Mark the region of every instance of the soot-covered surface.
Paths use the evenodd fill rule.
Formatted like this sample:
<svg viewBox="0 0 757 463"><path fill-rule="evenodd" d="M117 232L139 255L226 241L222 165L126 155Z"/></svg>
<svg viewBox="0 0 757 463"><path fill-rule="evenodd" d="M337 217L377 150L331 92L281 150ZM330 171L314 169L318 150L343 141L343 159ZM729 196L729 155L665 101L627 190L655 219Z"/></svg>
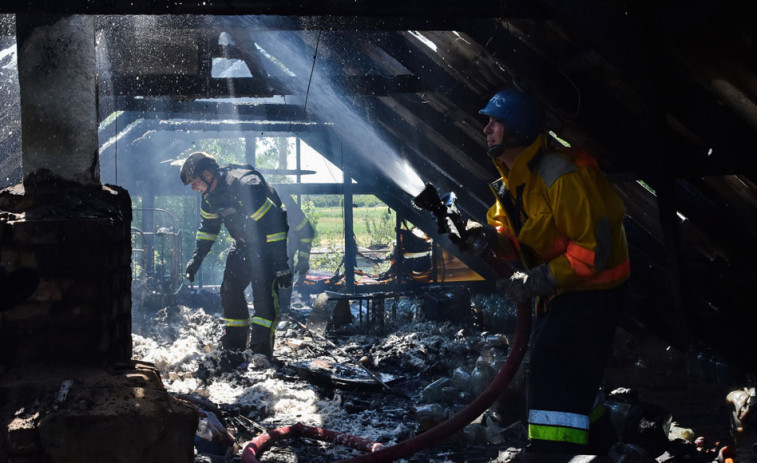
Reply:
<svg viewBox="0 0 757 463"><path fill-rule="evenodd" d="M483 387L475 365L483 357L491 363L507 344L492 348L501 338L488 326L423 319L418 300L404 297L394 308L397 316L387 318L381 333L360 324L356 305L352 306L353 323L335 329L332 325L323 336L306 328L316 299L300 301L298 295L278 326L274 364L249 352L231 360L215 347L223 331L220 314L181 305L168 306L154 313L134 313L134 359L153 363L162 374L167 389L176 396L195 403L201 410L213 413L232 434L237 446L225 450L226 461L238 460L245 443L263 432L300 423L391 445L404 441L466 406ZM614 405L626 401L645 413L644 424L656 439L649 440L650 456L660 461L714 461L714 453L697 451L693 438L704 435L709 441L706 451L730 443L726 387L687 373L684 355L677 354L659 340L621 329L618 333L605 382ZM522 420L523 366L506 394L478 420L442 442L409 457L408 462L479 462L514 461L512 453L527 444ZM299 438L276 444L259 456L260 462L332 462L361 454L343 446ZM507 322L508 306L494 296L473 301L487 313L486 324ZM224 461L201 445L196 461Z"/></svg>

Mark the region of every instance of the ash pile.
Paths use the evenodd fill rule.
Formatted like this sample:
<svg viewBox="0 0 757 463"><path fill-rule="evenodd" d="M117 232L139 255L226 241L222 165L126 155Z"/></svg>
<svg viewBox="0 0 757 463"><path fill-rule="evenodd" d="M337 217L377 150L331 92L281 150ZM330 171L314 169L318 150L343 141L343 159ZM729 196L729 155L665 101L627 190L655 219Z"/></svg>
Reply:
<svg viewBox="0 0 757 463"><path fill-rule="evenodd" d="M142 313L133 328L134 359L153 364L160 372L169 393L196 406L201 417L195 438L195 462L236 462L250 441L295 425L325 430L386 446L393 446L433 428L465 408L488 386L506 360L515 322L515 306L495 294L435 293L376 298L371 312L363 302L321 294L302 298L296 291L277 328L273 361L250 351L230 356L218 346L224 327L217 309L173 304L150 313ZM713 462L734 447L730 435L727 406L720 404L704 434L683 420L690 417L700 425L703 418L684 412L682 420L644 391L621 385L634 386L641 367L648 377L650 366L638 364L638 348L624 331L611 358L605 403L619 440L604 461L625 462ZM408 462L522 462L527 441L525 384L528 370L527 356L509 386L483 414L447 438L408 457ZM365 454L357 448L312 438L305 437L280 440L256 455L259 462L334 462ZM708 404L725 401L706 389ZM670 376L670 364L659 367ZM695 399L694 407L707 408ZM671 384L681 379L669 376Z"/></svg>

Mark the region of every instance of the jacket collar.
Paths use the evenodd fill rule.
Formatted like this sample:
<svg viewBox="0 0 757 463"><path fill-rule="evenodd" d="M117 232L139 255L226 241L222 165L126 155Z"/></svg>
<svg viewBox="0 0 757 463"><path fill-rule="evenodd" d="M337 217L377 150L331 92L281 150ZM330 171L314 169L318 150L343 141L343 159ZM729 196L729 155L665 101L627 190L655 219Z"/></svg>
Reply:
<svg viewBox="0 0 757 463"><path fill-rule="evenodd" d="M501 161L495 158L494 163L498 170L502 179L507 183L512 179L521 178L530 171L530 164L535 157L542 152L547 143L546 134L540 134L533 143L524 149L516 158L511 168L509 168Z"/></svg>

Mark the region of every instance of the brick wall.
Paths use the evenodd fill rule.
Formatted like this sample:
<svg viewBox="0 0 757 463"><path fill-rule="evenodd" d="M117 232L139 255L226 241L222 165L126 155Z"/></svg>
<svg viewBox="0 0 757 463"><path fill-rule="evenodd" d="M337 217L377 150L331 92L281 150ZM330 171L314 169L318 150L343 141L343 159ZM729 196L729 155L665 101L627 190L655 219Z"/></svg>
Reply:
<svg viewBox="0 0 757 463"><path fill-rule="evenodd" d="M84 186L73 184L26 193L20 185L0 191L0 262L7 271L25 267L37 270L41 278L36 291L24 302L0 313L0 365L6 369L13 366L48 362L85 365L106 365L129 361L131 357L131 297L130 243L131 204L127 190L111 186Z"/></svg>

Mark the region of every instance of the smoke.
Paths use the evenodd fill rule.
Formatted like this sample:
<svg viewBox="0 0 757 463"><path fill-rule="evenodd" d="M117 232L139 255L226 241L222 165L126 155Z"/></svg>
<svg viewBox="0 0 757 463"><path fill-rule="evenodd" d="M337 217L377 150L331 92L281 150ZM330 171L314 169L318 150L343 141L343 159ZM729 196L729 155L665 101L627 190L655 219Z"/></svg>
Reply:
<svg viewBox="0 0 757 463"><path fill-rule="evenodd" d="M378 133L375 122L369 120L354 107L352 99L355 95L348 95L336 85L333 78L325 69L324 58L304 42L308 40L317 45L322 35L329 32L309 31L271 31L265 24L265 18L255 16L218 18L221 24L233 30L236 41L254 45L267 60L265 71L274 77L289 76L288 82L294 81L298 87L293 90L304 96L300 102L305 110L329 124L344 143L341 148L343 156L359 156L366 166L382 172L401 189L413 197L424 189L424 182L405 159L385 140ZM298 97L287 96L290 104Z"/></svg>
<svg viewBox="0 0 757 463"><path fill-rule="evenodd" d="M336 55L328 56L323 53L326 47L317 50L319 41L334 39L329 31L305 30L273 30L267 22L276 21L276 17L244 16L221 16L203 18L208 27L222 30L220 46L238 47L256 63L248 68L238 59L214 60L213 77L229 79L229 84L234 85L236 78L280 80L293 89L285 95L275 95L271 98L233 98L225 100L231 105L218 106L219 116L231 121L237 120L237 103L249 106L282 103L302 108L302 119L292 121L287 129L286 123L271 126L272 133L298 133L299 128L311 122L307 115L315 115L335 137L320 140L331 144L316 146L325 157L338 165L340 159L354 161L347 164L361 171L349 173L357 179L375 178L379 181L390 180L399 189L414 197L423 190L425 183L396 147L380 136L377 121L371 119L361 105L364 100L353 92L348 93L336 82L343 81L344 69L359 68L365 64L366 57L358 55L350 58L348 63L332 63ZM153 156L173 159L196 140L186 128L167 131L177 142L170 146L160 143L126 137L120 143L113 137L125 128L112 124L101 128L101 169L104 180L129 183L129 173L124 171L123 163L134 145L135 155L151 152ZM98 73L107 83L112 64L139 62L133 50L124 50L119 46L107 50L107 40L98 40ZM126 21L118 17L108 17L106 26L118 28L133 27L136 36L158 34L161 24L155 18L137 16ZM152 110L168 114L174 109L168 100L150 99ZM140 52L151 52L148 41L140 47ZM176 114L179 119L189 122L190 114ZM116 108L103 108L101 103L101 109L107 114ZM212 99L214 104L223 103L221 99ZM153 121L144 121L147 126L155 125ZM240 138L245 133L240 123ZM170 63L172 56L165 56L165 61ZM329 73L329 66L338 71ZM153 53L166 53L159 49Z"/></svg>

